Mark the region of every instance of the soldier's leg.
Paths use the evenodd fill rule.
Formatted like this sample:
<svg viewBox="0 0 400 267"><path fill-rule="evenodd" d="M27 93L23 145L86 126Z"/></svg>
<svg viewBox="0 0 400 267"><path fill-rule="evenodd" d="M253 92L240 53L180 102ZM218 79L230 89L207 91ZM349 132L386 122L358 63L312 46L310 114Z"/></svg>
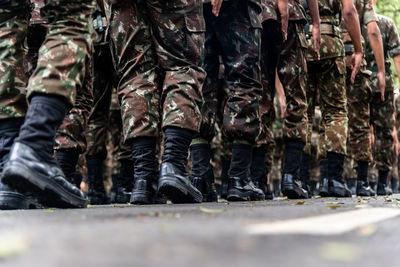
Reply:
<svg viewBox="0 0 400 267"><path fill-rule="evenodd" d="M214 18L213 22L218 41L221 46L222 57L226 70L226 80L229 91L228 99L224 110L223 133L232 143L232 157L229 171L230 187L228 191L228 200L257 200L265 198L263 192L250 184L249 170L251 162L252 146L256 144L256 139L259 133L259 102L261 98L262 90L260 72L261 23L257 20L258 9L249 2L244 1L240 2L226 2L222 7L220 14L217 18L210 13L210 17ZM265 160L261 154L262 161L265 165Z"/></svg>
<svg viewBox="0 0 400 267"><path fill-rule="evenodd" d="M308 104L307 109L307 119L308 117L307 126L307 141L303 150L299 172L299 175L304 189L308 190L308 186L310 182L310 159L313 151L312 146L313 124L316 105L318 95L317 88L318 88L317 84L319 73L317 72L309 71L307 75L306 89L307 101ZM310 69L310 62L306 68Z"/></svg>
<svg viewBox="0 0 400 267"><path fill-rule="evenodd" d="M385 92L385 101L381 101L380 93L374 93L371 102L371 122L373 125L375 140L373 148L374 152L374 158L379 174L378 188L377 195L386 195L392 193L388 185L388 174L392 167L394 158L394 151L393 147L394 143L393 135L394 119L394 95L392 90Z"/></svg>
<svg viewBox="0 0 400 267"><path fill-rule="evenodd" d="M92 40L94 31L89 23L89 19L94 10L94 1L84 0L72 2L63 0L49 0L42 10L50 24L47 37L40 50L38 65L29 82L28 89L28 96L30 104L25 121L11 151L13 160L8 162L3 173L3 182L13 186L19 190L36 193L44 205L60 207L86 207L86 200L83 196L81 191L64 180L64 175L52 157L52 151L56 130L63 120L68 110L74 104L77 90L81 90L87 70L86 66L92 52Z"/></svg>
<svg viewBox="0 0 400 267"><path fill-rule="evenodd" d="M105 190L104 183L104 173L103 168L104 162L107 156L107 147L106 143L108 139L109 122L112 88L112 82L113 78L111 64L112 66L112 61L108 44L99 44L101 43L95 45L94 62L94 71L95 71L93 87L93 108L89 118L86 134L87 145L86 160L88 172L88 178L89 192L88 196L91 204L106 204L110 202Z"/></svg>
<svg viewBox="0 0 400 267"><path fill-rule="evenodd" d="M347 68L347 76L346 81L347 87L348 109L348 115L349 121L348 125L349 129L349 142L350 152L357 165L357 184L364 184L368 189L368 167L369 163L372 159L371 144L370 111L370 104L372 93L370 85L370 75L364 69L357 74L354 84L350 83L351 68Z"/></svg>
<svg viewBox="0 0 400 267"><path fill-rule="evenodd" d="M224 85L223 80L219 79L221 74L221 64L220 62L221 48L217 38L217 32L215 31L213 21L215 17L211 11L211 3L204 4L204 16L206 24L205 53L204 68L207 74L202 90L203 102L201 109L202 117L199 134L195 136L190 146L190 155L192 160L191 177L192 183L203 195L203 202L216 201L217 197L211 185L214 183L213 169L210 163L211 158L210 143L214 136L216 131L215 127L218 105L217 92L222 89Z"/></svg>
<svg viewBox="0 0 400 267"><path fill-rule="evenodd" d="M24 66L24 43L27 29L29 12L28 6L29 2L23 1L14 1L15 5L7 7L1 6L0 11L1 16L0 23L0 120L0 178L2 174L4 165L8 161L10 150L15 138L18 136L19 130L23 122L27 107L25 88L26 80ZM25 196L11 189L0 181L0 209L23 209L28 208L28 203Z"/></svg>
<svg viewBox="0 0 400 267"><path fill-rule="evenodd" d="M343 176L344 159L346 154L346 145L348 124L347 111L346 83L345 70L345 62L343 56L338 58L328 59L316 63L308 70L311 72L319 69L318 89L320 87L320 100L322 115L322 127L323 131L320 138L325 156L323 160L323 164L327 164L328 168L327 177L329 181L328 195L336 197L351 197L351 192L348 188ZM320 167L325 170L326 166Z"/></svg>
<svg viewBox="0 0 400 267"><path fill-rule="evenodd" d="M301 35L304 35L304 27L298 23L290 22L288 29L288 38L284 43L278 64L278 73L283 86L285 90L287 106L286 111L287 115L285 119L284 130L285 155L283 166L282 193L291 198L308 198L307 192L302 188L301 181L297 174L300 166L300 161L305 144L307 140L307 104L305 87L307 68L304 49L305 45L300 40Z"/></svg>
<svg viewBox="0 0 400 267"><path fill-rule="evenodd" d="M162 108L163 112L162 125L164 132L164 150L159 181L159 192L165 195L173 202L199 202L203 199L201 193L190 183L186 169L188 149L194 135L199 130L201 113L200 109L202 104L201 89L206 74L202 68L204 60L204 39L205 25L202 8L202 0L173 0L167 1L147 0L146 4L149 12L148 17L151 21L154 46L157 56L158 65L165 74L162 85Z"/></svg>
<svg viewBox="0 0 400 267"><path fill-rule="evenodd" d="M156 148L160 125L160 93L157 84L157 77L156 64L150 29L149 15L147 10L146 1L120 1L112 6L112 12L110 26L110 33L114 63L118 77L117 86L119 100L121 104L121 109L124 140L131 148L134 167L134 179L135 183L130 202L137 204L152 204L155 191L154 185L157 181L158 163L156 157Z"/></svg>
<svg viewBox="0 0 400 267"><path fill-rule="evenodd" d="M77 92L75 104L67 114L57 131L56 136L55 148L57 155L57 160L68 181L79 187L81 180L75 180L76 176L76 168L80 154L83 154L86 150L86 128L87 130L89 116L92 109L93 101L93 69L92 57L87 63L87 73L84 82L83 87Z"/></svg>

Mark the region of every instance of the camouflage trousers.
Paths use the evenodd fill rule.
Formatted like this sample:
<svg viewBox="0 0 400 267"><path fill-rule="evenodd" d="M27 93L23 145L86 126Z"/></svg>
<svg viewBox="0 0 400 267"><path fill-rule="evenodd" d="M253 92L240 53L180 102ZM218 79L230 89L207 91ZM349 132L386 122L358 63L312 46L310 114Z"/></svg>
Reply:
<svg viewBox="0 0 400 267"><path fill-rule="evenodd" d="M388 171L392 168L395 155L394 154L394 149L393 128L395 124L394 119L394 96L393 91L385 91L385 101L382 102L380 93L378 92L373 93L372 97L371 106L371 123L373 126L374 134L373 155L377 170L383 170Z"/></svg>
<svg viewBox="0 0 400 267"><path fill-rule="evenodd" d="M326 152L331 152L346 155L346 146L348 126L347 107L345 66L344 57L338 58L324 59L316 62L312 61L308 62L307 96L308 100L308 117L309 121L308 126L308 141L304 151L310 155L311 143L312 125L315 109L316 102L319 102L322 117L319 134L320 138L320 153L322 157L326 157Z"/></svg>
<svg viewBox="0 0 400 267"><path fill-rule="evenodd" d="M219 58L221 57L225 68L225 80L229 89L228 98L224 107L222 132L228 140L246 140L253 144L259 132L259 101L261 97L260 68L260 33L261 25L257 18L256 7L246 1L223 2L218 18L212 14L212 8L210 3L204 5L204 15L206 23L205 60L205 69L207 73L206 81L203 88L204 105L202 107L203 120L201 125L200 136L210 141L215 134L215 121L218 107L221 103L216 96L221 95L218 90L218 77L220 66Z"/></svg>
<svg viewBox="0 0 400 267"><path fill-rule="evenodd" d="M57 131L55 141L55 150L70 149L75 149L80 153L84 153L86 150L86 136L85 136L89 115L91 111L93 102L93 68L91 55L90 58L87 62L86 68L87 72L81 89L77 91L75 103L71 110L68 112L63 122ZM26 71L28 79L32 74L35 69L36 69L39 56L39 50L41 46L46 38L47 29L47 25L35 24L28 27L27 41L28 45L28 52L26 57L27 67Z"/></svg>
<svg viewBox="0 0 400 267"><path fill-rule="evenodd" d="M94 63L95 67L94 92L94 101L93 110L89 118L88 127L86 132L86 136L88 144L87 155L93 156L96 155L107 155L107 150L108 142L111 142L112 146L112 150L113 160L129 159L131 158L130 147L123 142L121 113L119 101L115 90L113 90L113 81L112 62L112 58L108 43L95 45ZM112 168L117 170L120 168Z"/></svg>
<svg viewBox="0 0 400 267"><path fill-rule="evenodd" d="M73 106L78 92L85 86L85 78L90 71L90 56L92 52L92 43L95 33L89 22L90 17L94 10L94 1L88 0L67 1L63 0L48 0L42 11L43 16L49 23L47 36L39 51L40 56L36 68L29 81L27 99L34 94L49 94L62 96ZM29 1L19 1L7 1L0 7L1 33L4 28L6 34L2 39L3 49L7 50L1 64L7 64L4 68L5 72L0 74L4 82L4 86L8 82L13 81L6 90L0 88L0 98L6 102L0 104L2 112L1 118L5 118L23 116L26 110L26 105L17 105L22 98L26 101L24 94L25 81L24 62L25 52L22 45L26 35L30 8ZM10 25L14 30L9 30ZM11 69L10 61L13 65ZM25 17L24 21L21 16Z"/></svg>
<svg viewBox="0 0 400 267"><path fill-rule="evenodd" d="M9 1L0 4L0 119L24 117L28 107L26 97L26 85L24 54L26 53L24 45L28 26L29 8L29 2L25 1Z"/></svg>
<svg viewBox="0 0 400 267"><path fill-rule="evenodd" d="M202 68L204 58L204 38L205 24L202 15L202 2L198 0L173 0L169 1L149 0L139 1L120 1L112 5L112 9L110 21L110 35L114 67L116 72L117 88L121 106L123 129L125 141L140 136L158 136L161 120L163 127L172 126L198 131L200 126L201 88L204 81L205 74Z"/></svg>
<svg viewBox="0 0 400 267"><path fill-rule="evenodd" d="M306 144L307 136L307 115L306 82L307 67L305 55L306 42L301 41L300 35L304 33L304 28L302 24L291 21L289 23L287 40L283 42L279 22L272 20L263 21L262 46L262 71L266 78L267 82L266 86L267 86L270 93L275 91L268 88L274 88L275 82L275 72L277 68L279 78L285 91L287 108L284 129L284 140L299 140ZM267 101L271 101L272 97L267 95L268 99L265 103L261 99L262 105L273 106ZM266 109L262 113L267 112Z"/></svg>
<svg viewBox="0 0 400 267"><path fill-rule="evenodd" d="M348 118L349 120L348 125L349 129L348 134L348 139L351 156L357 161L365 161L370 162L372 159L371 131L370 126L370 103L372 95L370 84L370 74L362 68L356 76L355 83L351 85L350 79L351 73L351 69L347 67L346 81L348 105Z"/></svg>

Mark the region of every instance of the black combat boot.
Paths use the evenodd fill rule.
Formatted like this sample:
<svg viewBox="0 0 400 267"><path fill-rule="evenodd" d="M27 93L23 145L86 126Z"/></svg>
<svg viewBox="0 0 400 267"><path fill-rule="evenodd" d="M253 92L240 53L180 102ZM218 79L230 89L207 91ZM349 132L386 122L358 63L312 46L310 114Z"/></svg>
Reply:
<svg viewBox="0 0 400 267"><path fill-rule="evenodd" d="M19 130L24 120L23 118L18 118L14 119L0 120L0 177L1 177L4 165L8 160L11 147L15 138L18 136ZM6 185L0 182L0 210L6 210L23 209L34 208L34 206L31 206L31 202L28 197L10 188Z"/></svg>
<svg viewBox="0 0 400 267"><path fill-rule="evenodd" d="M311 192L311 188L309 187L310 177L310 155L307 154L303 152L301 158L301 163L299 167L299 176L302 182L303 189L307 190L307 191L310 196Z"/></svg>
<svg viewBox="0 0 400 267"><path fill-rule="evenodd" d="M202 143L191 144L190 148L192 161L191 178L192 184L202 193L203 197L203 202L217 202L218 199L217 194L215 187L214 176L212 165L210 163L210 152L209 143Z"/></svg>
<svg viewBox="0 0 400 267"><path fill-rule="evenodd" d="M238 143L232 143L232 157L229 172L228 170L229 180L228 195L227 200L232 201L251 201L264 200L265 198L263 191L255 187L249 176L250 174L250 168L252 161L252 146L248 144Z"/></svg>
<svg viewBox="0 0 400 267"><path fill-rule="evenodd" d="M156 190L153 186L154 182L157 180L158 166L156 155L156 138L152 137L138 137L133 139L131 145L132 157L134 169L134 186L132 191L132 195L130 201L133 204L152 204L155 196Z"/></svg>
<svg viewBox="0 0 400 267"><path fill-rule="evenodd" d="M202 194L192 185L188 176L187 167L187 161L189 146L195 133L189 130L175 127L168 127L165 129L164 148L158 186L159 193L165 196L174 203L200 203L202 200Z"/></svg>
<svg viewBox="0 0 400 267"><path fill-rule="evenodd" d="M116 203L125 204L130 202L132 194L134 178L134 164L132 160L125 159L121 159L123 160L120 160L121 167L120 168L120 173L116 175L115 180L115 197L114 202Z"/></svg>
<svg viewBox="0 0 400 267"><path fill-rule="evenodd" d="M281 190L283 195L291 199L303 199L308 198L308 193L303 187L302 181L298 175L300 164L304 146L303 142L289 141L285 145L285 157L283 165L283 175L281 183Z"/></svg>
<svg viewBox="0 0 400 267"><path fill-rule="evenodd" d="M88 182L89 190L88 195L89 201L91 205L101 205L110 204L111 202L105 191L104 183L103 178L103 163L106 157L106 153L102 153L97 155L86 155L86 161L88 173Z"/></svg>
<svg viewBox="0 0 400 267"><path fill-rule="evenodd" d="M327 152L328 156L327 158L328 162L329 188L329 195L332 197L352 197L351 191L348 188L343 176L344 155L332 152Z"/></svg>
<svg viewBox="0 0 400 267"><path fill-rule="evenodd" d="M399 192L399 183L397 179L393 178L391 180L391 186L393 194L398 194Z"/></svg>
<svg viewBox="0 0 400 267"><path fill-rule="evenodd" d="M377 195L382 196L392 195L392 191L390 187L387 185L388 177L388 171L385 171L379 170L378 181L377 191Z"/></svg>
<svg viewBox="0 0 400 267"><path fill-rule="evenodd" d="M37 94L32 97L24 123L21 128L19 135L16 139L10 153L10 157L4 168L2 182L10 187L15 189L22 193L33 193L43 205L48 207L71 208L82 208L87 206L87 200L81 191L76 187L67 181L64 174L53 156L53 148L56 131L59 126L62 122L69 108L66 100L62 97L51 95L43 95Z"/></svg>
<svg viewBox="0 0 400 267"><path fill-rule="evenodd" d="M273 179L273 193L274 197L280 197L280 192L281 194L280 188L280 184L281 184L279 179Z"/></svg>
<svg viewBox="0 0 400 267"><path fill-rule="evenodd" d="M259 146L261 147L257 147L253 148L252 159L252 161L250 169L250 176L252 181L256 187L262 190L264 194L266 199L271 199L273 199L272 192L268 191L267 179L267 171L265 159L267 151L267 147L265 146ZM268 194L268 198L267 197L267 192Z"/></svg>
<svg viewBox="0 0 400 267"><path fill-rule="evenodd" d="M66 179L72 184L79 188L80 186L80 182L81 182L78 178L77 180L76 171L76 167L78 163L79 157L79 152L75 149L62 149L57 151L57 156L56 156L58 163L62 170L65 175Z"/></svg>
<svg viewBox="0 0 400 267"><path fill-rule="evenodd" d="M320 178L319 195L322 197L329 197L329 176L328 172L329 170L328 159L326 158L324 158L320 160Z"/></svg>
<svg viewBox="0 0 400 267"><path fill-rule="evenodd" d="M227 199L228 191L228 184L229 178L228 173L230 165L230 160L226 159L221 159L221 188L220 197L224 199Z"/></svg>
<svg viewBox="0 0 400 267"><path fill-rule="evenodd" d="M375 196L375 191L373 191L369 184L368 179L368 165L369 165L367 161L358 161L357 172L357 178L356 195L359 196L364 196L366 197Z"/></svg>

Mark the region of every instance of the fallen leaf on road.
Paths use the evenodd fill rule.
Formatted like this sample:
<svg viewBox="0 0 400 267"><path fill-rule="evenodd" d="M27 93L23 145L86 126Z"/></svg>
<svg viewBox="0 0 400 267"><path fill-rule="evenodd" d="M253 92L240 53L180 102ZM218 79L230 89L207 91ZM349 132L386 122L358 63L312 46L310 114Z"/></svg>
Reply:
<svg viewBox="0 0 400 267"><path fill-rule="evenodd" d="M329 205L325 207L328 209L336 209L341 207L343 206L337 205Z"/></svg>
<svg viewBox="0 0 400 267"><path fill-rule="evenodd" d="M26 251L29 245L28 243L28 239L22 235L18 234L7 234L5 235L0 235L0 259L6 259L14 257Z"/></svg>
<svg viewBox="0 0 400 267"><path fill-rule="evenodd" d="M333 242L329 242L322 244L319 249L319 256L324 259L326 260L342 262L352 262L356 260L360 256L361 252L361 248L354 244L349 243Z"/></svg>
<svg viewBox="0 0 400 267"><path fill-rule="evenodd" d="M201 211L208 214L216 214L224 212L224 210L222 209L213 209L207 208L200 206L199 209Z"/></svg>
<svg viewBox="0 0 400 267"><path fill-rule="evenodd" d="M89 204L88 203L87 208L90 208L95 207L93 205Z"/></svg>
<svg viewBox="0 0 400 267"><path fill-rule="evenodd" d="M44 212L48 213L52 213L55 211L52 209L45 209Z"/></svg>
<svg viewBox="0 0 400 267"><path fill-rule="evenodd" d="M318 199L322 197L318 195L317 195L316 196L312 196L312 199Z"/></svg>
<svg viewBox="0 0 400 267"><path fill-rule="evenodd" d="M400 198L396 198L396 201L400 202Z"/></svg>
<svg viewBox="0 0 400 267"><path fill-rule="evenodd" d="M305 203L305 201L300 201L295 204L297 205L304 205Z"/></svg>

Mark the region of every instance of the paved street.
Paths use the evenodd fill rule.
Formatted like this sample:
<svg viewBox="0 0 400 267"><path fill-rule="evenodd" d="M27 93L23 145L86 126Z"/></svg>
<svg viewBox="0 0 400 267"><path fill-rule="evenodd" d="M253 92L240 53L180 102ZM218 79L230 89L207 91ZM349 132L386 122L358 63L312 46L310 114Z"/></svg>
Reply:
<svg viewBox="0 0 400 267"><path fill-rule="evenodd" d="M376 266L400 266L400 195L387 198L359 198L345 199L321 198L302 201L288 200L281 198L271 201L240 203L229 203L225 202L193 205L171 205L138 206L128 205L90 207L85 210L60 210L0 211L0 266L173 266L179 267L214 266Z"/></svg>

